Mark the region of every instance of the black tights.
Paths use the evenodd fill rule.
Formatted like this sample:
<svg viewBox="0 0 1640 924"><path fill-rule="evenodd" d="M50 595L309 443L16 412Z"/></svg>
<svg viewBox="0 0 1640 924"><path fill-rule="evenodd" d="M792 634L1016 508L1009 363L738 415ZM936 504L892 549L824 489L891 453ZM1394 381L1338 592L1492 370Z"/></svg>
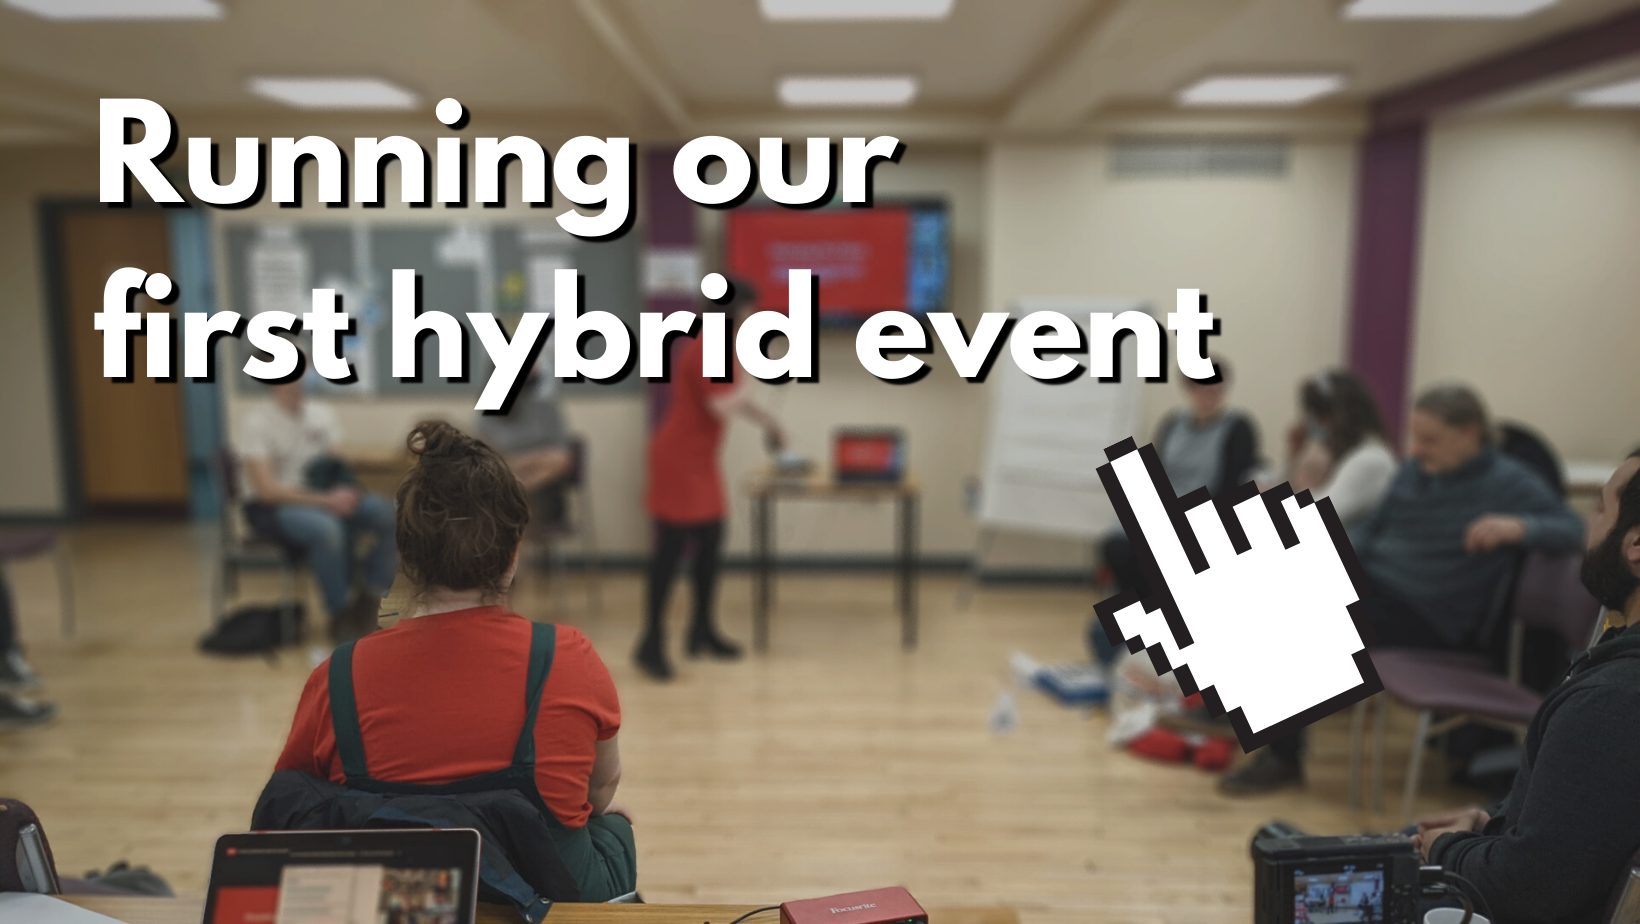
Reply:
<svg viewBox="0 0 1640 924"><path fill-rule="evenodd" d="M656 541L648 577L646 638L658 638L663 628L666 606L679 565L687 546L693 545L692 588L695 594L691 632L711 632L714 626L713 607L723 532L723 521L714 521L702 524L682 525L656 521Z"/></svg>

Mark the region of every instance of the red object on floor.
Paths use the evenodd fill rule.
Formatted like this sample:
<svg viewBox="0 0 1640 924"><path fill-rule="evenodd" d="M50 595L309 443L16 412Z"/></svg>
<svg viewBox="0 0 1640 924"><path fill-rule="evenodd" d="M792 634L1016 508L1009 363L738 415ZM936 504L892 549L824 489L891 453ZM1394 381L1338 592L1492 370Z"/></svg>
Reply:
<svg viewBox="0 0 1640 924"><path fill-rule="evenodd" d="M1184 698L1183 703L1184 707L1188 710L1205 709L1205 704L1201 694L1197 693Z"/></svg>
<svg viewBox="0 0 1640 924"><path fill-rule="evenodd" d="M1194 762L1199 769L1211 772L1222 770L1228 767L1231 762L1235 743L1232 739L1219 737L1210 737L1207 742L1197 749L1194 755Z"/></svg>
<svg viewBox="0 0 1640 924"><path fill-rule="evenodd" d="M1128 747L1134 754L1169 763L1180 763L1189 759L1191 749L1187 741L1177 733L1169 729L1157 727L1145 732L1129 742Z"/></svg>

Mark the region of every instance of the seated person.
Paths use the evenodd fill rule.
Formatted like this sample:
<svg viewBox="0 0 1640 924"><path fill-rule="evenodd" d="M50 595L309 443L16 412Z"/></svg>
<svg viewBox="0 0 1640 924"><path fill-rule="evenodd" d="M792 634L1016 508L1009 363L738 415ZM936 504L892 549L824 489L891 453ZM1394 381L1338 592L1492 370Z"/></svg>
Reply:
<svg viewBox="0 0 1640 924"><path fill-rule="evenodd" d="M1152 441L1177 497L1205 487L1214 497L1245 482L1251 475L1259 459L1259 437L1249 415L1226 406L1231 372L1228 362L1212 356L1219 380L1205 383L1185 378L1182 386L1189 409L1170 411L1158 425ZM1103 541L1102 558L1118 593L1138 584L1138 563L1126 535L1119 530ZM1090 644L1097 661L1108 666L1116 656L1096 618L1089 626Z"/></svg>
<svg viewBox="0 0 1640 924"><path fill-rule="evenodd" d="M369 792L392 792L395 785L416 784L425 795L471 791L463 783L510 767L521 768L518 792L551 816L541 820L587 902L603 902L634 890L636 862L630 821L612 801L621 776L617 736L621 719L616 690L604 663L580 631L559 625L532 727L526 727L525 691L530 670L534 625L505 606L529 512L522 488L497 452L447 423L419 423L407 440L418 461L398 489L396 518L403 572L415 589L413 615L336 652L350 659L352 702L338 711L328 661L313 671L303 692L278 769L298 771ZM345 772L332 716L347 714L352 705L369 780L350 778ZM533 736L533 765L515 764L521 734Z"/></svg>
<svg viewBox="0 0 1640 924"><path fill-rule="evenodd" d="M320 586L332 636L339 641L360 636L374 630L381 597L390 589L397 571L392 502L383 497L365 493L352 484L313 484L325 459L332 459L342 431L331 407L305 398L301 379L271 386L273 402L253 408L243 421L236 447L245 475L247 520L256 533L303 549L306 564ZM355 594L353 538L369 534L375 541L364 567L363 588Z"/></svg>
<svg viewBox="0 0 1640 924"><path fill-rule="evenodd" d="M1289 435L1289 482L1294 493L1309 490L1315 498L1329 497L1342 524L1349 527L1376 510L1386 493L1398 465L1387 441L1376 404L1364 381L1348 371L1328 371L1306 380L1299 393L1304 416Z"/></svg>
<svg viewBox="0 0 1640 924"><path fill-rule="evenodd" d="M1411 416L1409 459L1399 468L1380 507L1349 531L1352 545L1374 594L1361 601L1379 646L1482 651L1491 640L1476 638L1500 583L1511 570L1518 547L1568 553L1580 548L1582 525L1537 473L1492 449L1488 417L1478 397L1465 386L1438 386L1418 397ZM1220 779L1220 792L1236 795L1256 793L1302 782L1301 753L1304 736L1301 731L1257 751L1255 758Z"/></svg>
<svg viewBox="0 0 1640 924"><path fill-rule="evenodd" d="M1623 463L1603 488L1588 523L1582 583L1608 611L1607 630L1593 647L1576 659L1559 685L1548 694L1528 728L1522 765L1504 802L1488 810L1474 809L1421 821L1416 839L1426 861L1467 878L1482 894L1497 924L1544 921L1591 924L1604 920L1604 905L1640 844L1640 794L1633 786L1634 767L1640 766L1640 628L1640 533L1640 456L1638 452Z"/></svg>
<svg viewBox="0 0 1640 924"><path fill-rule="evenodd" d="M483 414L478 418L478 436L499 452L522 484L530 503L532 530L543 530L563 523L566 515L562 481L570 474L575 461L570 448L570 439L560 402L558 382L546 368L550 361L543 355L534 365L508 414ZM549 342L543 349L543 353L552 348Z"/></svg>

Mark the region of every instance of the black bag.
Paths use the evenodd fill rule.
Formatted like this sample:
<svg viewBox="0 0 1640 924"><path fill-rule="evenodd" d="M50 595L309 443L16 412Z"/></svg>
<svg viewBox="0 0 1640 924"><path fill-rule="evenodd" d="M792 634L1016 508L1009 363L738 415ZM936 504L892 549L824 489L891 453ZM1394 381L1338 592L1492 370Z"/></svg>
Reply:
<svg viewBox="0 0 1640 924"><path fill-rule="evenodd" d="M280 647L303 644L305 609L301 603L292 605L278 606L263 604L247 605L234 610L211 631L200 639L199 648L206 653L230 655L255 654L268 654Z"/></svg>
<svg viewBox="0 0 1640 924"><path fill-rule="evenodd" d="M104 871L93 870L86 873L84 881L112 891L134 895L167 898L175 898L175 893L165 880L146 866L132 867L128 861L121 859Z"/></svg>
<svg viewBox="0 0 1640 924"><path fill-rule="evenodd" d="M321 455L310 460L304 468L303 477L304 484L308 489L316 491L327 491L338 486L358 484L356 474L350 463L340 457L332 455Z"/></svg>

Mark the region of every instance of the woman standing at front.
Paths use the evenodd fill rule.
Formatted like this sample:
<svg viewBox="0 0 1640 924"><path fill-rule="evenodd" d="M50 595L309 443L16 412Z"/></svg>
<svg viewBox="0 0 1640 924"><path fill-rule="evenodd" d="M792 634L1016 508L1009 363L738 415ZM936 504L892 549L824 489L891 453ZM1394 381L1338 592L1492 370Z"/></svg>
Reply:
<svg viewBox="0 0 1640 924"><path fill-rule="evenodd" d="M514 789L539 810L554 846L578 884L581 901L606 901L635 888L635 854L630 821L612 800L622 772L616 738L621 722L618 698L608 671L586 638L572 627L537 626L505 607L529 510L521 484L497 452L445 423L419 423L406 442L418 459L397 492L396 531L401 568L414 587L414 612L391 627L340 648L308 678L278 770L293 770L366 792L443 794Z"/></svg>
<svg viewBox="0 0 1640 924"><path fill-rule="evenodd" d="M674 672L666 652L664 616L675 573L686 550L693 550L693 617L687 645L688 655L738 659L741 648L717 632L714 611L716 578L727 507L719 460L726 422L734 415L744 416L763 428L767 445L776 450L783 444L783 434L776 420L748 397L736 382L703 377L703 340L698 336L681 341L672 362L668 405L649 442L646 505L655 522L654 548L648 579L645 629L634 655L635 663L654 680L670 680ZM730 300L723 309L729 314L728 342L734 343L734 327L741 315L755 307L757 293L742 280L730 280Z"/></svg>

